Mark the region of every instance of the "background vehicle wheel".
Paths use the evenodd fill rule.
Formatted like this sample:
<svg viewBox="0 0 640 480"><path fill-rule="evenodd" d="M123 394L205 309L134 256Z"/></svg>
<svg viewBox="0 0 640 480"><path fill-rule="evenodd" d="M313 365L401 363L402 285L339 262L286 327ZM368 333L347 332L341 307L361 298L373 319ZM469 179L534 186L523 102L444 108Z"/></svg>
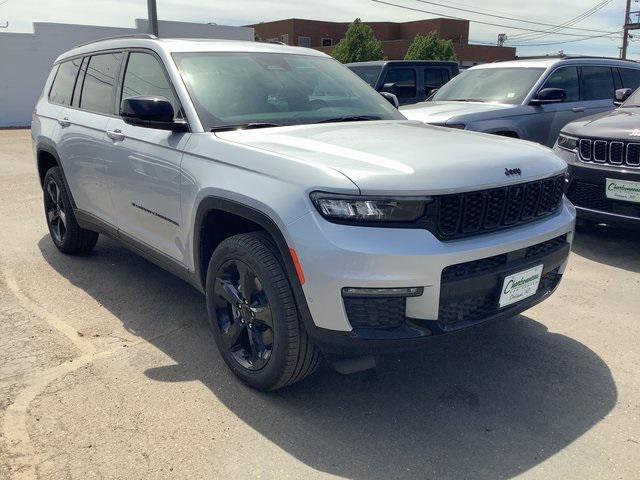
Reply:
<svg viewBox="0 0 640 480"><path fill-rule="evenodd" d="M319 351L310 340L300 320L289 282L280 262L277 249L265 233L257 232L233 236L223 241L214 252L208 267L206 287L208 313L216 343L227 365L239 378L252 387L262 390L275 390L299 381L315 371L319 363Z"/></svg>
<svg viewBox="0 0 640 480"><path fill-rule="evenodd" d="M53 242L60 251L67 254L81 254L88 253L96 244L99 236L97 232L92 231L81 228L76 221L70 201L64 185L59 167L53 167L47 171L43 182L44 198L44 206L47 223Z"/></svg>

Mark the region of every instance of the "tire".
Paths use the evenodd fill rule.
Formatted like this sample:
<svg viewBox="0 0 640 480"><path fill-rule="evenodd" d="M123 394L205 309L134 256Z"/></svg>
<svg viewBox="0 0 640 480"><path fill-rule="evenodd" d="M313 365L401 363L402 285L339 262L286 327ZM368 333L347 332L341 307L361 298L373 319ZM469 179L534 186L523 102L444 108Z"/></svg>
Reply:
<svg viewBox="0 0 640 480"><path fill-rule="evenodd" d="M283 269L277 248L264 232L253 232L230 237L222 242L215 250L210 260L207 272L206 291L208 314L215 341L226 364L243 382L258 390L275 390L287 386L303 379L315 371L320 361L319 351L309 338L300 319L289 281Z"/></svg>
<svg viewBox="0 0 640 480"><path fill-rule="evenodd" d="M75 217L59 167L53 167L46 172L43 183L45 217L53 243L62 253L76 255L86 254L92 250L96 244L99 236L97 232L84 229L79 226Z"/></svg>

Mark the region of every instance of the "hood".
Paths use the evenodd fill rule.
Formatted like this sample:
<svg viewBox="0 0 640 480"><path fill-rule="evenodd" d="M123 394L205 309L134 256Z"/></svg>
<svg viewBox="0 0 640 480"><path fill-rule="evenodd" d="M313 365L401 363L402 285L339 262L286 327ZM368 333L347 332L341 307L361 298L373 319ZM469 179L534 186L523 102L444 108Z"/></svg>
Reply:
<svg viewBox="0 0 640 480"><path fill-rule="evenodd" d="M601 113L575 121L565 126L561 131L564 133L581 137L591 137L611 139L630 140L637 140L640 135L640 108L619 108L614 110Z"/></svg>
<svg viewBox="0 0 640 480"><path fill-rule="evenodd" d="M448 101L437 101L435 102L425 102L401 107L401 113L407 118L411 120L416 120L428 123L439 123L443 124L456 117L478 114L485 114L489 112L495 112L500 115L504 115L504 110L513 109L516 105L494 103L472 102Z"/></svg>
<svg viewBox="0 0 640 480"><path fill-rule="evenodd" d="M543 178L563 171L567 165L548 148L529 142L484 134L434 126L408 121L364 122L321 124L216 133L219 138L312 164L336 170L349 178L365 194L431 194L473 190ZM521 177L505 176L505 169L521 169Z"/></svg>

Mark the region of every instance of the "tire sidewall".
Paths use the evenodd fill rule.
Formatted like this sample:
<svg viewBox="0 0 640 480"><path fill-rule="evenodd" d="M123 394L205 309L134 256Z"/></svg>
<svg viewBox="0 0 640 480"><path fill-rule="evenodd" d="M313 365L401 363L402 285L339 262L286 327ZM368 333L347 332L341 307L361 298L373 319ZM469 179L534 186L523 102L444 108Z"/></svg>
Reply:
<svg viewBox="0 0 640 480"><path fill-rule="evenodd" d="M255 254L243 245L228 240L221 243L212 256L207 270L206 293L208 316L215 341L224 360L231 370L246 383L255 388L264 389L270 389L275 387L281 379L282 374L285 370L288 354L291 347L288 327L286 319L287 314L286 301L278 292L271 274ZM262 369L255 371L249 370L239 365L227 349L219 327L214 304L214 285L217 271L227 260L236 260L244 262L253 270L261 282L266 294L271 310L273 321L273 335L274 339L271 355L267 363ZM273 251L269 249L283 277L287 278ZM292 294L287 284L288 294L292 299Z"/></svg>
<svg viewBox="0 0 640 480"><path fill-rule="evenodd" d="M50 234L52 240L58 249L64 251L68 246L72 232L72 227L73 214L71 207L59 168L60 167L54 167L49 169L45 175L43 183L43 193L44 195L43 202L45 213L45 218ZM49 194L47 190L47 186L51 181L55 182L57 188L59 189L67 221L65 234L62 242L58 241L55 236L51 225L47 217L47 203Z"/></svg>

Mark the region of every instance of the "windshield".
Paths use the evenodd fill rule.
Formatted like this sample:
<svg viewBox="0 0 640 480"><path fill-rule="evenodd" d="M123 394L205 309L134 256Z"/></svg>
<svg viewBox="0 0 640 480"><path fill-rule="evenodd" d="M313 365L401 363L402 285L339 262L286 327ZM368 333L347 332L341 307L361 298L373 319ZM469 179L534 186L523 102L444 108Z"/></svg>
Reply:
<svg viewBox="0 0 640 480"><path fill-rule="evenodd" d="M546 69L540 68L529 68L518 67L514 68L481 68L467 70L450 81L438 90L432 99L434 101L471 101L512 104L520 104L525 98Z"/></svg>
<svg viewBox="0 0 640 480"><path fill-rule="evenodd" d="M203 126L209 130L220 126L255 124L266 126L297 125L332 121L336 119L351 119L384 120L405 118L386 99L368 86L347 68L331 58L292 54L251 52L201 52L173 54Z"/></svg>
<svg viewBox="0 0 640 480"><path fill-rule="evenodd" d="M621 106L621 108L629 108L640 107L640 88L637 88L631 95Z"/></svg>
<svg viewBox="0 0 640 480"><path fill-rule="evenodd" d="M349 66L348 68L358 75L361 78L371 86L375 88L383 66Z"/></svg>

